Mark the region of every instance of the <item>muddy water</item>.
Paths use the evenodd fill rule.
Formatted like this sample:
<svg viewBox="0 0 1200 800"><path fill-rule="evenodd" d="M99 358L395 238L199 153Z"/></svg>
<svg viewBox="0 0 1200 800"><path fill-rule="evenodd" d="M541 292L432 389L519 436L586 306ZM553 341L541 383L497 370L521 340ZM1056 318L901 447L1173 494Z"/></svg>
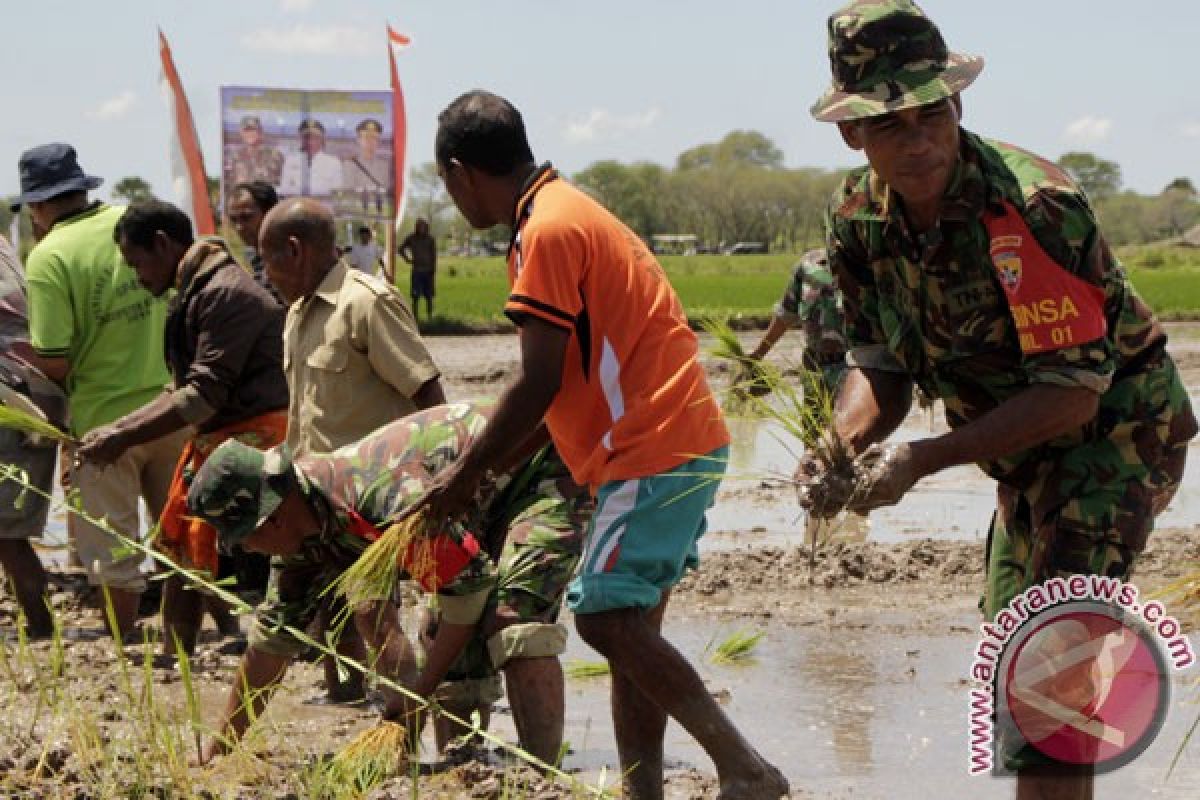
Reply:
<svg viewBox="0 0 1200 800"><path fill-rule="evenodd" d="M915 631L911 612L876 613L866 608L844 607L824 620L767 622L767 636L756 650L757 664L744 667L719 667L706 662L705 650L712 639L755 626L706 618L668 619L667 636L696 664L728 712L760 751L785 771L798 797L888 798L895 800L972 797L976 800L1013 797L1012 780L967 775L966 744L967 673L977 615L965 602L959 609L933 611ZM1156 743L1130 767L1098 778L1097 799L1136 796L1195 799L1200 785L1200 747L1192 746L1169 782L1165 781L1167 766L1200 708L1177 700ZM608 717L607 680L568 681L568 736L576 751L566 762L595 778L604 765L616 765ZM711 772L706 755L673 722L667 733L667 763ZM568 657L597 658L573 638ZM1185 688L1181 679L1175 683L1178 698Z"/></svg>
<svg viewBox="0 0 1200 800"><path fill-rule="evenodd" d="M710 535L703 541L706 548L721 549L742 545L778 545L801 541L805 520L792 492L783 486L804 447L777 426L759 419L729 418L733 442L729 471L717 504L709 514ZM974 465L949 469L922 481L897 506L873 512L869 524L869 539L889 543L915 538L970 540L985 538L994 505L994 483ZM1158 521L1159 527L1190 527L1200 525L1200 439L1191 444L1184 480L1172 503ZM934 414L918 410L911 413L893 438L908 441L946 431L939 406ZM1200 409L1200 393L1193 393L1193 403Z"/></svg>

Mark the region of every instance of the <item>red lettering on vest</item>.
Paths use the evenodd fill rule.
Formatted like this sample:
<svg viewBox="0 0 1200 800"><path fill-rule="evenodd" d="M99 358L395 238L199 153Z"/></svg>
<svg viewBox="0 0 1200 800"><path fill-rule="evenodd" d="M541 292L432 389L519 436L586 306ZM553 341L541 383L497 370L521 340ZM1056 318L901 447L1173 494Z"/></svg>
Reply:
<svg viewBox="0 0 1200 800"><path fill-rule="evenodd" d="M989 252L998 277L1007 298L1010 312L1017 329L1019 343L1023 353L1034 354L1077 346L1103 337L1107 331L1103 289L1074 275L1055 262L1043 249L1029 230L1019 212L1006 200L1004 214L986 212L983 220L990 239Z"/></svg>

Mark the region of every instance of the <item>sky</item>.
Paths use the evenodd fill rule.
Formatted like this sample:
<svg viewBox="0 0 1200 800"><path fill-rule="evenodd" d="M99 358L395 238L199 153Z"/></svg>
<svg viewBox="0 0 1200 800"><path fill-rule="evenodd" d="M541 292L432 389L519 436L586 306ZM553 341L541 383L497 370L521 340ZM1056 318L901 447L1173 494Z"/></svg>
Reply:
<svg viewBox="0 0 1200 800"><path fill-rule="evenodd" d="M414 41L397 61L409 108L409 165L431 161L437 114L455 95L481 87L508 97L523 113L536 156L572 174L601 159L672 164L679 152L737 129L760 130L781 147L788 167L854 167L862 158L845 147L833 126L813 121L807 110L829 83L825 19L840 3L809 0L607 0L603 3L572 0L204 0L115 0L108 2L0 2L5 41L0 51L0 196L17 193L17 160L23 149L52 140L74 143L84 169L112 184L125 175L140 175L169 198L168 111L159 84L158 27L167 35L190 102L209 173L220 171L218 87L232 85L317 89L388 89L389 81L384 26L387 21ZM1155 194L1174 178L1184 175L1200 186L1200 93L1195 90L1194 40L1200 32L1200 4L1190 0L1156 0L1140 3L1112 0L927 0L922 4L953 49L985 56L985 71L964 96L964 127L1055 158L1070 150L1087 150L1121 165L1125 188Z"/></svg>

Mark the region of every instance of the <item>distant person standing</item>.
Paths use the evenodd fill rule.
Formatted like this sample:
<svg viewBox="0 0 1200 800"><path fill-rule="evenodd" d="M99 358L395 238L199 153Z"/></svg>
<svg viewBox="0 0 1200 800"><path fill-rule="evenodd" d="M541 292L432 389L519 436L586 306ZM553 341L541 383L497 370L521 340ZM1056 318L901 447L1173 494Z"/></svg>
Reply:
<svg viewBox="0 0 1200 800"><path fill-rule="evenodd" d="M54 143L23 152L19 162L21 193L18 202L28 206L38 242L29 255L27 269L30 336L35 367L66 388L70 414L70 433L78 439L155 399L170 379L162 348L167 305L144 290L122 257L112 234L125 209L87 200L87 191L99 187L102 179L84 174L71 145ZM139 537L138 497L145 501L152 518L158 518L166 501L173 471L187 434L182 431L129 448L106 470L84 463L73 470L71 482L79 491L84 511L92 518L106 518L111 527L132 539ZM118 552L121 542L104 529L81 520L75 528L77 550L90 584L108 589L118 638L132 630L146 581L141 569L142 555Z"/></svg>
<svg viewBox="0 0 1200 800"><path fill-rule="evenodd" d="M24 617L26 634L33 638L47 637L53 633L53 620L46 602L46 573L29 540L42 534L48 515L48 496L52 489L56 450L54 442L36 441L17 431L2 429L0 433L0 462L22 469L28 474L30 484L44 494L28 492L22 503L17 502L24 488L17 481L3 481L0 485L0 564L14 588L18 605ZM0 235L0 401L6 406L28 409L30 402L52 422L62 425L65 414L65 397L29 362L33 354L29 344L24 277L16 252L5 238Z"/></svg>
<svg viewBox="0 0 1200 800"><path fill-rule="evenodd" d="M250 181L262 181L273 186L278 185L281 181L284 159L283 154L275 147L264 143L261 121L257 116L246 116L241 119L239 131L242 144L233 157L227 177L226 187Z"/></svg>
<svg viewBox="0 0 1200 800"><path fill-rule="evenodd" d="M373 275L377 273L382 261L382 250L374 240L372 230L366 225L357 228L357 240L350 248L347 258L352 267L364 273Z"/></svg>
<svg viewBox="0 0 1200 800"><path fill-rule="evenodd" d="M413 232L406 237L398 249L399 255L412 266L410 290L413 318L418 317L418 300L424 297L427 305L427 316L431 319L433 315L433 301L435 293L435 276L437 264L437 248L435 238L430 234L428 221L423 218L418 218Z"/></svg>
<svg viewBox="0 0 1200 800"><path fill-rule="evenodd" d="M341 188L343 176L341 162L334 156L324 151L326 141L325 128L319 120L309 117L298 126L299 149L287 155L283 163L282 176L278 189L280 194L287 196L326 196Z"/></svg>
<svg viewBox="0 0 1200 800"><path fill-rule="evenodd" d="M235 186L228 213L229 221L248 250L251 270L255 282L267 290L278 303L283 304L282 297L269 280L259 250L259 233L264 216L278 203L278 197L274 188L264 181L251 181Z"/></svg>

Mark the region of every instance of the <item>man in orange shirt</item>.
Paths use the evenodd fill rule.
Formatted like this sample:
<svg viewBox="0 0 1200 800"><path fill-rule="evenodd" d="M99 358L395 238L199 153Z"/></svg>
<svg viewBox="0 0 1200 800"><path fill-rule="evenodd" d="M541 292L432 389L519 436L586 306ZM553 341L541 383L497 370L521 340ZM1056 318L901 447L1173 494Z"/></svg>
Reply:
<svg viewBox="0 0 1200 800"><path fill-rule="evenodd" d="M418 508L434 520L460 517L471 504L482 478L550 436L576 481L596 493L597 509L587 532L581 569L567 593L581 636L610 662L614 723L627 799L660 800L663 795L663 738L668 714L690 732L713 759L721 785L720 800L775 800L788 792L786 779L751 747L712 699L695 669L659 632L670 592L685 570L697 564L697 545L724 469L730 437L697 359L697 341L660 266L636 234L589 197L534 160L519 112L503 98L478 90L459 97L439 116L436 150L438 170L453 201L473 227L482 229L505 223L515 231L509 252L510 295L504 311L519 326L521 357L518 377L502 395L489 428L437 479Z"/></svg>

